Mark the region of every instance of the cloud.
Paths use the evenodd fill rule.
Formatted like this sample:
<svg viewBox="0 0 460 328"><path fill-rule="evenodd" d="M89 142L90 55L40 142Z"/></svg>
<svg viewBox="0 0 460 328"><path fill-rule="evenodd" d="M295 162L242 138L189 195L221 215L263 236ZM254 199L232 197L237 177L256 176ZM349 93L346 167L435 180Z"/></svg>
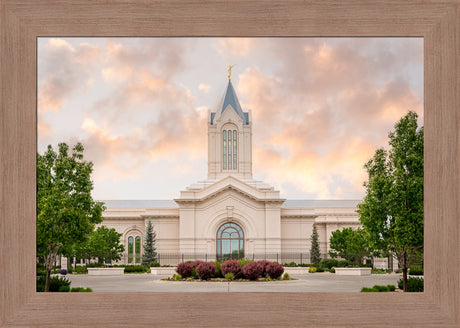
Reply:
<svg viewBox="0 0 460 328"><path fill-rule="evenodd" d="M206 128L210 103L221 98L213 69L231 64L237 64L232 80L243 109L252 111L253 125L253 171L256 179L261 177L283 191L296 192L314 198L350 198L363 193L362 184L366 177L363 166L377 148L387 144L387 135L397 120L411 109L423 116L423 43L417 39L341 38L229 38L195 40L187 38L112 38L91 44L55 38L48 40L41 48L39 60L39 136L50 138L63 130L51 124L51 119L67 110L66 118L73 117L80 130L74 133L85 146L85 153L95 164L97 179L131 179L139 182L151 167L167 167L162 175L195 173L197 166L206 168ZM197 78L198 74L210 74L210 79ZM204 53L208 56L205 65L200 67ZM76 103L80 114L71 116ZM47 111L55 111L54 116L42 114ZM206 46L197 50L194 45ZM50 122L42 121L45 116Z"/></svg>
<svg viewBox="0 0 460 328"><path fill-rule="evenodd" d="M336 193L354 195L363 193L362 184L367 177L363 166L378 147L386 146L388 133L396 122L410 110L423 116L423 102L402 70L411 59L420 60L420 54L416 52L401 58L389 48L378 48L373 40L360 40L327 42L319 39L308 39L303 42L290 39L278 39L270 44L271 51L264 53L267 58L278 63L277 69L267 70L255 65L248 68L241 74L237 88L245 107L252 109L254 125L254 172L265 172L268 180L278 185L291 184L303 192L325 198L337 197ZM339 184L348 188L344 190Z"/></svg>
<svg viewBox="0 0 460 328"><path fill-rule="evenodd" d="M219 38L215 46L217 50L222 56L231 58L232 57L242 57L247 55L263 40L256 38L251 38L235 37L237 38L229 37L224 38ZM234 63L229 63L230 65Z"/></svg>
<svg viewBox="0 0 460 328"><path fill-rule="evenodd" d="M207 84L203 83L200 83L198 87L198 89L204 93L204 94L208 94L211 88L211 86Z"/></svg>
<svg viewBox="0 0 460 328"><path fill-rule="evenodd" d="M63 39L51 38L43 47L40 52L38 78L38 112L42 113L46 111L59 111L67 100L81 90L84 90L91 86L94 81L94 72L92 69L97 62L101 58L103 50L98 47L87 43L82 43L74 47L70 43Z"/></svg>

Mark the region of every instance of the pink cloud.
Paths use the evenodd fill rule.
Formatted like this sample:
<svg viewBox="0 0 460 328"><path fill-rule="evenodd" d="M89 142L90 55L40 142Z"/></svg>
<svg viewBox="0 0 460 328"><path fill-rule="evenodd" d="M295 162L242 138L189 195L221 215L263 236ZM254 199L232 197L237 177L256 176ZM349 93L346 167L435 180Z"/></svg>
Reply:
<svg viewBox="0 0 460 328"><path fill-rule="evenodd" d="M92 68L95 63L99 60L102 54L102 50L95 46L84 43L79 44L77 47L73 47L70 43L62 39L52 38L45 45L40 57L38 80L38 112L42 113L46 111L59 111L65 102L70 96L74 95L79 91L91 86L94 80Z"/></svg>
<svg viewBox="0 0 460 328"><path fill-rule="evenodd" d="M277 71L265 72L257 66L250 67L241 74L237 89L242 95L245 107L252 109L254 124L254 171L270 172L268 177L279 184L287 182L297 186L298 190L328 197L334 197L334 192L347 193L342 189L336 187L337 179L347 183L350 194L362 193L362 183L367 177L363 166L378 147L385 146L388 133L396 122L410 110L423 114L422 100L409 85L407 80L400 71L412 57L408 56L401 58L386 50L369 55L362 49L369 47L368 40L357 40L331 45L319 39L310 39L303 43L284 38L270 44L272 57L280 63ZM419 55L413 51L412 56L419 60ZM381 70L381 65L387 65L387 70Z"/></svg>

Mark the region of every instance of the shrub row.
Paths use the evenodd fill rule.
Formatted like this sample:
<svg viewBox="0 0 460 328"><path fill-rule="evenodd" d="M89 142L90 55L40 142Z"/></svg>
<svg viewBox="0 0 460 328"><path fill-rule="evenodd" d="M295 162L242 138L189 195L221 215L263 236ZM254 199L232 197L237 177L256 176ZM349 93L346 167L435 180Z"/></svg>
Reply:
<svg viewBox="0 0 460 328"><path fill-rule="evenodd" d="M395 291L396 287L393 285L381 286L383 285L374 285L372 288L364 287L361 289L361 292L390 292Z"/></svg>
<svg viewBox="0 0 460 328"><path fill-rule="evenodd" d="M312 265L304 263L288 262L290 263L285 263L284 262L283 267L308 267Z"/></svg>
<svg viewBox="0 0 460 328"><path fill-rule="evenodd" d="M55 277L50 277L50 287L49 291L52 292L68 292L70 289L70 281L67 277L57 276L53 276ZM45 286L46 276L42 275L38 276L37 275L36 290L38 292L44 292L45 288Z"/></svg>
<svg viewBox="0 0 460 328"><path fill-rule="evenodd" d="M125 268L124 272L127 273L142 273L149 272L149 268L148 266L140 265L127 265L123 267Z"/></svg>
<svg viewBox="0 0 460 328"><path fill-rule="evenodd" d="M423 278L413 277L408 277L407 282L407 292L423 292L424 290L424 280ZM401 278L398 282L398 287L399 289L403 289L403 278Z"/></svg>
<svg viewBox="0 0 460 328"><path fill-rule="evenodd" d="M91 288L75 287L76 288L72 288L71 287L70 292L92 292L92 289Z"/></svg>
<svg viewBox="0 0 460 328"><path fill-rule="evenodd" d="M191 262L183 262L178 265L176 272L184 279L190 278L192 277L207 280L211 278L222 278L225 276L226 279L239 279L246 278L252 280L256 280L260 277L269 277L273 279L277 279L281 277L284 271L283 266L277 263L264 260L260 261L240 260L227 260L222 263L218 262L203 262L199 261Z"/></svg>
<svg viewBox="0 0 460 328"><path fill-rule="evenodd" d="M418 265L411 265L410 269L409 270L409 274L412 275L424 275L424 271L422 266Z"/></svg>

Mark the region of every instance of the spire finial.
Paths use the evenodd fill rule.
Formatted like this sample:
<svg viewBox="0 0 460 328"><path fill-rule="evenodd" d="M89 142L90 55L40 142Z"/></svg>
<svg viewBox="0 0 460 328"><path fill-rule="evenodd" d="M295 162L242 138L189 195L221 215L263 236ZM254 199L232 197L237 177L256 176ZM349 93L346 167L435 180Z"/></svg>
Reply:
<svg viewBox="0 0 460 328"><path fill-rule="evenodd" d="M228 69L229 75L228 76L228 80L231 81L231 72L232 68L236 65L230 65Z"/></svg>

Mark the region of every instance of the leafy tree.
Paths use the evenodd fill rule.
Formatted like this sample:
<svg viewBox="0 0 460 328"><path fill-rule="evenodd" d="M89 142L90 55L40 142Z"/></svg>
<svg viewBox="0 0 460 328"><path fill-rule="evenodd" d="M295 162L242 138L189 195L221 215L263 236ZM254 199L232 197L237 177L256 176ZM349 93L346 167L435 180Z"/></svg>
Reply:
<svg viewBox="0 0 460 328"><path fill-rule="evenodd" d="M346 259L351 260L357 264L363 263L363 257L370 255L370 251L368 246L368 242L366 238L365 231L360 228L354 230L350 227L339 230L333 231L330 240L330 245L331 251L329 251L329 255L334 258L339 257Z"/></svg>
<svg viewBox="0 0 460 328"><path fill-rule="evenodd" d="M156 245L155 247L156 241L156 233L153 229L153 226L150 219L149 220L146 228L146 232L145 239L143 247L144 247L144 252L142 256L142 264L144 265L148 265L152 262L156 262L157 260Z"/></svg>
<svg viewBox="0 0 460 328"><path fill-rule="evenodd" d="M93 163L84 161L83 156L84 149L82 143L77 143L69 155L69 145L60 142L56 153L50 144L43 155L37 154L37 256L43 256L46 269L45 291L49 291L49 279L52 266L61 247L83 242L94 229L95 224L102 222L103 203L94 201L91 196L93 184L90 178L93 168Z"/></svg>
<svg viewBox="0 0 460 328"><path fill-rule="evenodd" d="M312 264L317 264L320 262L321 258L320 251L319 238L316 227L314 225L313 230L311 237L311 247L310 254L311 258L310 260Z"/></svg>
<svg viewBox="0 0 460 328"><path fill-rule="evenodd" d="M407 271L418 252L423 248L423 140L424 132L423 127L417 128L417 113L410 112L395 125L395 130L389 134L389 143L391 148L388 152L382 148L377 150L374 156L365 166L368 173L368 181L364 183L367 193L362 204L358 204L358 213L362 224L368 235L371 246L386 253L392 253L396 255L403 273L403 289L407 292Z"/></svg>
<svg viewBox="0 0 460 328"><path fill-rule="evenodd" d="M117 232L114 228L109 229L104 226L99 226L96 230L92 232L88 240L87 245L87 254L92 258L97 258L99 263L107 262L107 260L114 261L120 260L122 255L124 251L124 245L120 243L120 238L122 234Z"/></svg>

